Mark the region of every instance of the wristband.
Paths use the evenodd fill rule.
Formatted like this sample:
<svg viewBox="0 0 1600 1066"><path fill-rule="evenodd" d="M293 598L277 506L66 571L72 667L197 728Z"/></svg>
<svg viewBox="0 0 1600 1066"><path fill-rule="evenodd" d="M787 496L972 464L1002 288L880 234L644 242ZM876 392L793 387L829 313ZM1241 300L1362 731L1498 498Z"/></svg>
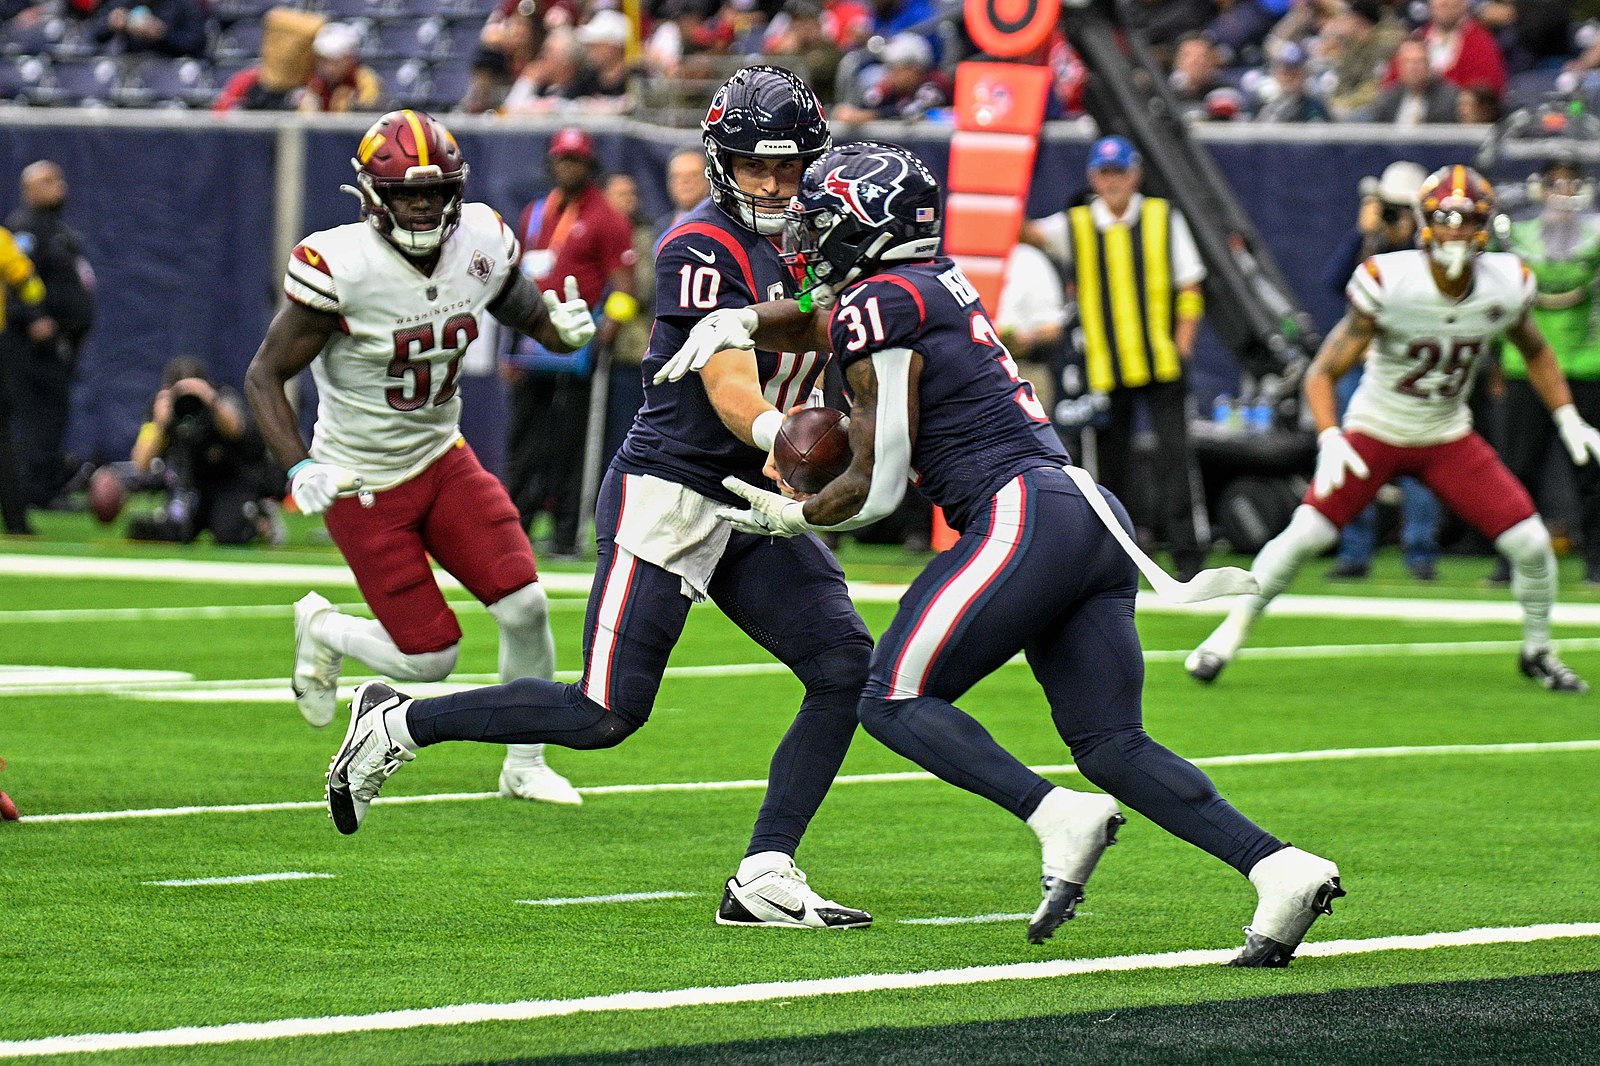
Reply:
<svg viewBox="0 0 1600 1066"><path fill-rule="evenodd" d="M1183 291L1178 294L1176 301L1176 310L1179 317L1186 319L1194 319L1201 318L1204 313L1205 303L1203 295L1196 291Z"/></svg>
<svg viewBox="0 0 1600 1066"><path fill-rule="evenodd" d="M292 480L300 470L307 466L315 464L315 459L308 457L293 465L288 471L288 477Z"/></svg>
<svg viewBox="0 0 1600 1066"><path fill-rule="evenodd" d="M777 435L786 417L774 408L762 413L753 420L751 427L751 435L756 447L765 452L771 452Z"/></svg>
<svg viewBox="0 0 1600 1066"><path fill-rule="evenodd" d="M607 318L620 324L629 322L637 316L639 311L639 303L635 297L622 291L613 291L606 299L603 306L603 312Z"/></svg>

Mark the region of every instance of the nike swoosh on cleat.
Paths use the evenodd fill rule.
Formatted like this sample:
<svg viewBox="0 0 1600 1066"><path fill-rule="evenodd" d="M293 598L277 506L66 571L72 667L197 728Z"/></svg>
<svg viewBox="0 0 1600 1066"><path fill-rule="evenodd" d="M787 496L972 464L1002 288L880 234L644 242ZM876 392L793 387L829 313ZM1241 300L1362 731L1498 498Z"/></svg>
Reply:
<svg viewBox="0 0 1600 1066"><path fill-rule="evenodd" d="M714 264L716 257L714 252L710 253L703 252L692 246L686 246L688 251L707 264Z"/></svg>
<svg viewBox="0 0 1600 1066"><path fill-rule="evenodd" d="M803 921L805 916L805 908L803 904L798 909L792 909L776 901L762 897L764 902L783 913L798 921Z"/></svg>

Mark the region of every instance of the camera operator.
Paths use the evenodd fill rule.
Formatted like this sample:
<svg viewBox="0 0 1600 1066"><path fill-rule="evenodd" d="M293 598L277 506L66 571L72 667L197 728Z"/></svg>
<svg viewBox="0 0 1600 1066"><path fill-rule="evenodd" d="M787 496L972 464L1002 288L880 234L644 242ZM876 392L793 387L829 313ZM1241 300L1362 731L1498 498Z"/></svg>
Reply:
<svg viewBox="0 0 1600 1066"><path fill-rule="evenodd" d="M274 488L281 487L284 475L271 467L261 439L248 422L242 400L231 390L214 386L202 361L187 356L172 359L163 370L162 387L153 401L150 418L141 429L130 457L138 471L152 473L158 460L163 464L168 500L160 510L132 519L128 535L134 539L189 543L208 528L218 544L241 545L270 534L275 514Z"/></svg>

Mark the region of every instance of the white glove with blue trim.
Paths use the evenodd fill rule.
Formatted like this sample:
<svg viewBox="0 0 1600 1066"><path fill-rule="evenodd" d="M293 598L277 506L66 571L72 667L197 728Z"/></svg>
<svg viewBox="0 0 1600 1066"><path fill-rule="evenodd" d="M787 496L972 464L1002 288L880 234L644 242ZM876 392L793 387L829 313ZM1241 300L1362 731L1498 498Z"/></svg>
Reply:
<svg viewBox="0 0 1600 1066"><path fill-rule="evenodd" d="M559 337L574 350L581 349L589 343L597 330L587 303L580 296L576 278L570 275L565 278L565 301L559 299L553 291L543 291L543 297L551 323Z"/></svg>
<svg viewBox="0 0 1600 1066"><path fill-rule="evenodd" d="M751 308L722 308L710 312L694 326L678 351L668 358L652 379L654 385L678 381L691 372L700 372L715 354L730 349L751 350L756 346L752 336L759 323L756 313Z"/></svg>
<svg viewBox="0 0 1600 1066"><path fill-rule="evenodd" d="M345 468L307 458L296 464L290 471L292 496L300 513L313 516L325 513L339 497L357 494L363 486L363 477Z"/></svg>
<svg viewBox="0 0 1600 1066"><path fill-rule="evenodd" d="M737 531L754 534L787 537L809 531L815 528L805 519L802 502L790 499L778 493L752 486L731 475L723 480L724 487L750 502L751 508L746 510L729 507L719 508L715 513L717 518L733 526Z"/></svg>

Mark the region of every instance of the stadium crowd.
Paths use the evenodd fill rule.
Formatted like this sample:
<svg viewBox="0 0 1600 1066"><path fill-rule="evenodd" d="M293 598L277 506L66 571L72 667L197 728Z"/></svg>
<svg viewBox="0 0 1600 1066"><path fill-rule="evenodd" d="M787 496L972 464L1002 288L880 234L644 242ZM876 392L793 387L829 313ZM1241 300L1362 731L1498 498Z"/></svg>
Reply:
<svg viewBox="0 0 1600 1066"><path fill-rule="evenodd" d="M975 55L954 2L940 0L651 0L636 27L613 0L305 0L286 6L263 0L3 0L0 4L0 100L31 105L138 106L380 111L395 102L443 113L639 113L690 125L710 87L743 64L765 60L791 68L814 84L835 122L948 117L954 64ZM1368 121L1401 124L1493 121L1502 111L1557 87L1600 95L1600 33L1559 0L1125 0L1122 19L1142 31L1169 71L1170 85L1188 117L1196 121ZM1032 59L1053 69L1050 119L1081 115L1085 65L1059 31Z"/></svg>

